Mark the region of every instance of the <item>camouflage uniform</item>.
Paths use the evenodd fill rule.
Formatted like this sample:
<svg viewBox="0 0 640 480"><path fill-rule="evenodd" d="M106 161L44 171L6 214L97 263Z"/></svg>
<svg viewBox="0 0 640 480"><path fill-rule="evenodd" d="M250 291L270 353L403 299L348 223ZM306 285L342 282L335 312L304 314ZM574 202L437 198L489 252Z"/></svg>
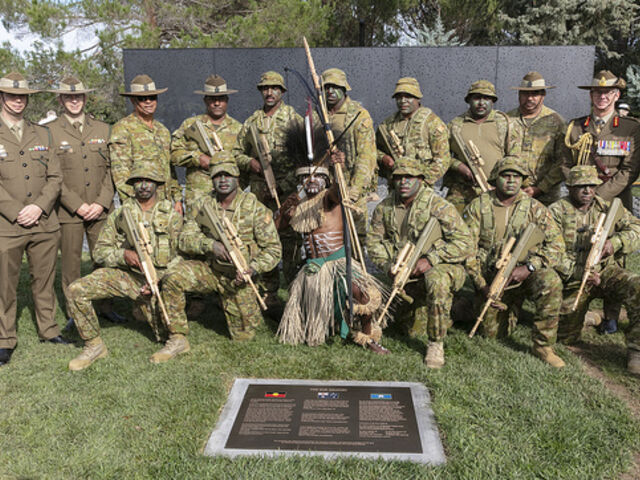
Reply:
<svg viewBox="0 0 640 480"><path fill-rule="evenodd" d="M490 111L482 122L475 121L469 110L462 115L454 118L448 125L450 133L450 141L453 155L450 168L445 175L443 185L449 189L447 199L461 212L481 191L458 173L457 168L462 162L462 156L452 138L454 133L458 133L465 142L472 140L478 148L485 163L483 170L488 178L495 164L505 156L519 156L522 142L519 136L519 131L505 113L494 109ZM492 93L496 100L495 89L489 81L481 81L473 83L465 99L465 102L471 93Z"/></svg>
<svg viewBox="0 0 640 480"><path fill-rule="evenodd" d="M518 108L512 110L507 114L517 126L521 132L521 159L527 167L530 175L523 184L523 187L534 186L539 188L543 192L536 198L546 206L560 198L560 186L564 178L562 171L562 165L560 161L562 149L564 148L565 120L556 112L544 105L538 116L532 119L526 119L522 117Z"/></svg>
<svg viewBox="0 0 640 480"><path fill-rule="evenodd" d="M410 336L432 341L441 341L452 324L450 313L453 296L463 285L466 277L464 268L462 264L468 256L473 254L474 247L468 229L453 206L439 196L428 186L422 185L417 195L407 210L395 192L380 203L373 212L370 229L367 238L367 251L374 264L384 272L388 272L395 261L398 253L407 241L416 242L431 217L435 217L439 221L443 237L437 241L425 256L432 266L423 276L423 282L416 280L407 284L406 293L415 299L412 305L404 303L396 310L395 318L406 318L410 313L413 318L413 324L409 331ZM409 162L403 161L394 170L394 174ZM414 165L414 174L422 171L420 165Z"/></svg>
<svg viewBox="0 0 640 480"><path fill-rule="evenodd" d="M383 124L387 126L390 131L394 131L400 140L405 156L419 160L423 171L426 183L431 186L444 175L450 163L448 132L446 124L429 108L421 106L406 120L399 111L384 120ZM391 155L386 149L378 131L377 136L377 157L378 165L382 169L381 159L384 154Z"/></svg>
<svg viewBox="0 0 640 480"><path fill-rule="evenodd" d="M345 181L348 188L350 198L358 208L362 209L363 215L353 215L359 236L364 237L366 230L367 211L366 204L367 193L377 191L377 156L375 134L371 117L368 111L358 102L345 95L344 101L337 111L329 112L329 119L332 129L337 135L345 129L358 114L358 118L339 142L338 148L345 153L345 163L343 167ZM343 76L346 90L350 91L345 74L341 70L331 68L322 73L323 84L333 84L341 86ZM314 124L319 125L320 121L314 112Z"/></svg>
<svg viewBox="0 0 640 480"><path fill-rule="evenodd" d="M111 172L115 186L121 201L134 197L133 188L127 181L134 165L143 161L157 161L164 172L166 183L158 188L157 194L159 199L168 199L177 202L182 201L182 193L170 163L170 150L171 136L169 130L161 123L154 119L151 129L134 113L132 113L115 124L112 129L109 144L111 163Z"/></svg>
<svg viewBox="0 0 640 480"><path fill-rule="evenodd" d="M394 145L394 141L390 139L391 149L401 147L402 155L417 159L421 165L426 183L431 186L444 175L451 161L449 149L448 131L446 125L433 111L426 107L420 105L407 119L399 111L385 119L383 123L387 128L389 132L394 132L400 141L400 145ZM398 80L393 96L403 93L410 95L417 99L421 99L422 95L418 81L411 77L405 77ZM377 161L380 169L390 180L391 172L382 165L382 157L396 153L388 151L379 129L376 134L377 146Z"/></svg>
<svg viewBox="0 0 640 480"><path fill-rule="evenodd" d="M526 263L532 265L535 269L520 286L505 291L502 301L509 306L519 307L525 297L535 304L534 323L532 335L535 345L546 347L555 343L558 323L558 314L562 298L561 280L553 269L561 261L564 245L561 233L545 206L522 191L518 192L511 207L504 207L497 197L495 190L482 194L471 202L465 209L463 216L478 247L476 256L467 263L468 271L478 291L489 284L496 272L495 266L506 240L511 237L518 239L530 222L536 224L545 235L542 245L528 255ZM503 311L490 307L484 318L482 325L485 336L492 337L509 335L513 328L513 317L509 317L509 311ZM506 226L501 218L509 218Z"/></svg>
<svg viewBox="0 0 640 480"><path fill-rule="evenodd" d="M267 116L262 108L255 111L244 123L237 136L237 140L233 151L236 161L241 171L245 172L249 171L249 164L252 158L258 159L258 153L253 151L250 141L250 126L255 125L258 133L265 136L272 155L272 167L278 189L279 196L285 198L296 190L295 165L292 159L286 157L285 138L287 129L291 127L292 122L303 122L302 118L292 106L282 103L272 116ZM250 172L250 188L259 201L270 207L273 212L276 208L275 200L271 199L263 175Z"/></svg>
<svg viewBox="0 0 640 480"><path fill-rule="evenodd" d="M93 254L95 262L105 267L95 270L90 274L75 281L69 287L68 307L70 316L74 318L79 334L86 341L100 336L99 322L91 301L115 297L128 297L136 301L142 313L157 334L158 330L149 299L140 295L140 290L147 282L142 272L133 269L125 262L124 253L126 249L135 249L129 243L120 225L119 215L124 208L129 209L136 224L142 221L150 238L150 243L154 247L152 258L160 280L169 267L180 260L177 254L178 236L182 227L182 216L173 209L170 200L158 200L151 210L144 212L135 198L128 198L122 206L110 214L99 236Z"/></svg>
<svg viewBox="0 0 640 480"><path fill-rule="evenodd" d="M251 141L250 126L255 125L258 135L263 135L269 147L271 155L271 164L276 183L278 195L281 202L292 193L296 191L297 181L295 174L295 161L287 156L286 138L287 132L294 124L303 125L303 119L292 106L285 104L283 100L273 115L267 116L262 108L258 109L245 121L239 134L233 152L241 172L249 172L250 191L273 212L277 209L276 201L271 197L263 175L250 172L249 165L252 158L258 159L258 152L254 151ZM280 232L283 249L282 254L284 278L288 284L295 276L298 238L290 228ZM275 302L280 283L278 269L274 268L272 272L266 273L260 281L267 292L269 303ZM258 88L265 86L278 86L285 92L286 88L281 75L276 72L265 72L261 77Z"/></svg>
<svg viewBox="0 0 640 480"><path fill-rule="evenodd" d="M199 160L201 154L211 155L209 152L200 151L197 142L189 138L186 134L187 129L193 125L196 120L200 120L206 131L215 132L219 137L225 151L230 151L234 148L238 134L242 127L241 123L226 114L220 125L214 125L209 115L203 114L186 119L172 135L171 154L171 161L173 165L186 167L185 204L187 213L191 213L191 208L197 197L210 194L213 188L210 172L202 169Z"/></svg>
<svg viewBox="0 0 640 480"><path fill-rule="evenodd" d="M625 209L622 216L615 225L613 235L609 238L614 250L614 255L606 258L597 266L602 282L596 287L588 283L574 313L572 307L578 292L584 271L585 263L591 247L590 241L600 215L608 212L610 203L596 195L588 211L584 212L575 207L568 196L552 204L549 208L554 219L561 229L566 246L566 252L561 263L556 268L564 282L564 298L558 335L561 341L571 343L579 340L585 314L591 301L595 298L604 298L623 303L627 307L631 326L627 334L628 348L640 351L640 281L640 275L630 272L619 265L620 257L640 249L640 221ZM597 178L595 172L592 168L593 176Z"/></svg>
<svg viewBox="0 0 640 480"><path fill-rule="evenodd" d="M185 225L180 237L180 251L191 256L206 256L206 260L188 259L178 264L168 272L163 281L162 294L171 322L169 329L170 333L186 334L188 330L187 319L185 312L185 292L206 294L214 292L219 294L232 340L250 340L255 334L255 330L262 321L262 315L254 293L248 285L236 286L234 282L236 271L232 265L217 259L212 254L214 240L220 240L215 232L204 232L194 219L189 219ZM237 190L236 196L224 213L232 221L244 245L243 253L251 268L259 274L269 271L276 267L281 257L281 246L272 218L272 213L251 193L247 193ZM215 197L210 195L199 198L194 207L199 211L206 202L221 216L220 207Z"/></svg>

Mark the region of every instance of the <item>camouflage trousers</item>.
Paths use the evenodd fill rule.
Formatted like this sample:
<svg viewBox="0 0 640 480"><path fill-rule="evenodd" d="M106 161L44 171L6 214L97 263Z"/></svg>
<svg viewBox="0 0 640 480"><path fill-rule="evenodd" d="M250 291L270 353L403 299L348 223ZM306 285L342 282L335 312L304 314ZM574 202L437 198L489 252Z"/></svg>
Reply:
<svg viewBox="0 0 640 480"><path fill-rule="evenodd" d="M562 282L554 269L544 268L532 273L519 287L506 290L501 301L509 307L505 312L490 306L481 325L481 331L484 336L492 338L503 338L511 334L515 326L517 320L515 315L511 315L511 310L520 311L524 299L531 301L534 305L532 336L534 344L542 346L550 346L555 343L558 327L558 316L562 301Z"/></svg>
<svg viewBox="0 0 640 480"><path fill-rule="evenodd" d="M463 287L466 275L463 265L445 264L440 264L433 267L424 274L423 278L406 286L405 291L414 299L413 303L404 302L396 309L395 318L399 319L411 317L412 325L409 329L409 335L414 338L433 341L440 341L446 336L447 330L452 324L450 313L454 294Z"/></svg>
<svg viewBox="0 0 640 480"><path fill-rule="evenodd" d="M600 273L601 283L597 287L588 285L581 297L575 312L571 312L578 290L578 286L564 291L564 299L562 305L558 337L562 343L571 343L579 340L583 324L584 316L588 309L590 302L597 297L605 300L622 303L627 309L629 321L629 327L626 333L626 340L628 348L640 351L640 275L631 272L617 265L608 265Z"/></svg>
<svg viewBox="0 0 640 480"><path fill-rule="evenodd" d="M217 293L220 297L230 335L233 340L249 340L254 337L256 329L263 320L262 315L253 291L248 285L236 287L232 279L214 272L208 263L198 260L185 260L169 268L162 281L161 294L171 321L167 327L170 333L188 334L188 328L187 317L185 311L187 292L201 294Z"/></svg>
<svg viewBox="0 0 640 480"><path fill-rule="evenodd" d="M69 316L74 319L78 332L83 340L90 340L100 335L100 325L92 301L118 297L127 297L135 301L140 313L153 329L159 341L159 335L158 330L160 325L155 314L155 310L152 306L152 297L144 297L140 296L140 290L146 283L144 275L118 268L99 268L88 275L72 282L68 289L67 307ZM161 277L161 271L157 272Z"/></svg>

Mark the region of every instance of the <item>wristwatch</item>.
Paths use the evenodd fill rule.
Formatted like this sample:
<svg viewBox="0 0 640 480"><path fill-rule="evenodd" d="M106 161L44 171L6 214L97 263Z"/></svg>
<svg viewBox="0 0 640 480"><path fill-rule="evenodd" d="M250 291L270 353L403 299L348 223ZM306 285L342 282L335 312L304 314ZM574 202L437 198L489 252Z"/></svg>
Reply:
<svg viewBox="0 0 640 480"><path fill-rule="evenodd" d="M532 264L531 263L527 263L526 266L530 273L534 273L536 271L536 267Z"/></svg>

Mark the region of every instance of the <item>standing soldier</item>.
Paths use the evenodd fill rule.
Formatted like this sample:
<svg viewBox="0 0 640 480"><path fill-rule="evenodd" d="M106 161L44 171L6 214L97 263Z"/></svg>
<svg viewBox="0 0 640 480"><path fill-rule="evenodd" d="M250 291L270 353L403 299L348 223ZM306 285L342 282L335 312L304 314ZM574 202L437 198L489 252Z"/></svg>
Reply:
<svg viewBox="0 0 640 480"><path fill-rule="evenodd" d="M285 104L282 97L286 89L282 75L272 70L262 74L257 87L263 98L263 107L255 111L245 122L237 138L234 154L238 166L241 172L248 172L251 192L273 212L279 208L265 179L265 173L259 159L260 155L257 149L261 149L263 154L269 157L279 199L285 199L296 190L297 183L295 175L295 168L292 159L288 158L286 147L286 132L295 124L303 124L302 118L292 106ZM285 279L288 284L295 277L296 238L292 229L281 232L283 269ZM276 294L280 284L278 268L274 268L273 272L266 272L262 280L266 293L265 301L276 317L282 306ZM262 145L256 145L251 130L256 132L255 140Z"/></svg>
<svg viewBox="0 0 640 480"><path fill-rule="evenodd" d="M520 129L522 133L521 160L528 170L530 174L523 185L523 191L546 205L560 199L560 186L563 179L561 155L564 144L565 121L559 114L543 104L547 89L556 88L547 84L539 72L531 71L524 76L520 85L511 88L518 91L519 107L509 111L508 115Z"/></svg>
<svg viewBox="0 0 640 480"><path fill-rule="evenodd" d="M107 356L107 349L100 336L100 327L92 302L115 297L126 297L137 301L141 314L151 325L158 341L160 340L157 317L151 306L152 301L149 297L151 290L143 273L142 260L132 244L122 217L125 210L130 213L134 224L145 229L153 251L149 253L158 278L161 279L169 266L179 261L177 254L178 236L182 227L182 216L172 208L170 200L158 198L156 189L165 182L165 170L159 164L149 161L138 161L133 167L132 173L127 181L135 196L124 201L122 206L110 214L99 236L94 252L94 260L105 268L97 268L92 273L73 282L69 287L68 307L81 337L85 342L83 351L69 363L69 370L82 370L98 359ZM182 351L189 351L189 346L186 340L182 344Z"/></svg>
<svg viewBox="0 0 640 480"><path fill-rule="evenodd" d="M206 107L206 113L186 119L172 135L171 160L174 165L186 167L185 202L186 211L190 213L191 207L198 197L209 194L213 187L210 172L210 165L215 162L205 145L202 145L195 124L199 120L202 124L212 146L217 148L214 136L219 139L223 150L228 151L232 150L242 126L239 122L227 114L229 95L237 93L237 90L229 89L225 80L220 76L213 74L206 79L203 90L194 91L195 94L203 95L203 100Z"/></svg>
<svg viewBox="0 0 640 480"><path fill-rule="evenodd" d="M494 85L485 79L473 82L464 99L469 105L469 110L462 115L454 118L449 124L451 150L454 155L451 165L444 178L444 185L449 190L447 199L461 212L481 191L462 151L463 148L470 151L469 140L476 146L484 163L480 168L485 177L489 176L495 164L504 157L508 155L515 156L519 155L521 142L517 133L517 129L506 114L493 108L494 104L498 99ZM458 145L456 138L460 139L465 145Z"/></svg>
<svg viewBox="0 0 640 480"><path fill-rule="evenodd" d="M637 144L640 140L640 125L636 119L620 116L615 109L615 104L626 85L625 81L605 69L595 74L591 85L578 86L579 89L589 90L592 109L591 115L573 119L569 124L565 139L565 145L563 159L565 177L573 165L594 165L602 182L596 189L596 194L608 202L619 196L625 208L632 211L633 207L632 186L640 171L640 149ZM621 306L608 300L604 304L604 321L601 328L604 333L612 333L617 331L617 322ZM589 321L597 324L600 318Z"/></svg>
<svg viewBox="0 0 640 480"><path fill-rule="evenodd" d="M68 296L68 286L81 275L81 263L83 240L86 232L90 253L93 252L100 231L113 204L114 189L111 177L109 155L107 144L110 132L110 126L84 113L86 94L95 90L85 88L84 84L72 75L60 81L58 90L49 90L58 95L59 101L64 110L62 115L48 125L52 138L52 143L55 155L60 161L63 177L59 202L56 209L61 227L61 238L60 245L61 255L62 287L66 299ZM103 315L117 323L125 320L109 308Z"/></svg>
<svg viewBox="0 0 640 480"><path fill-rule="evenodd" d="M604 70L597 73L590 86L577 86L581 89L589 90L592 108L590 115L571 120L567 132L563 158L566 176L572 166L582 164L595 166L603 183L596 188L596 193L606 201L610 201L615 197L619 197L628 210L633 209L631 187L640 172L640 148L636 147L640 139L640 125L636 119L620 116L615 109L615 104L620 96L620 91L626 87L624 80L615 76L610 71Z"/></svg>
<svg viewBox="0 0 640 480"><path fill-rule="evenodd" d="M171 322L169 326L170 338L166 346L154 355L155 361L165 362L177 354L171 339L184 339L189 330L185 311L185 292L203 294L217 293L221 301L231 338L240 341L252 339L263 318L254 292L243 275L254 277L258 274L272 270L281 259L281 246L270 210L256 199L255 194L242 192L238 187L238 179L240 172L231 155L226 152L219 155L211 170L213 181L213 190L210 195L200 197L194 206L194 214L187 222L180 236L180 250L185 254L205 259L187 258L170 270L163 281L162 293ZM210 230L202 216L205 206L212 210L222 225L224 216L232 223L242 244L240 248L249 271L238 271L231 262L230 252L226 249L224 241L218 233Z"/></svg>
<svg viewBox="0 0 640 480"><path fill-rule="evenodd" d="M420 100L423 96L418 81L411 77L399 78L392 96L395 100L399 111L388 117L378 129L376 134L377 140L377 160L382 176L389 178L393 169L394 158L407 157L418 160L424 173L425 182L432 187L444 174L450 165L449 136L446 124L430 109L421 105Z"/></svg>
<svg viewBox="0 0 640 480"><path fill-rule="evenodd" d="M171 166L170 157L170 149L171 137L169 130L161 123L153 118L158 104L158 95L166 92L168 88L158 89L152 79L146 75L137 75L130 84L130 91L120 94L129 98L133 106L134 112L117 122L113 127L109 143L112 177L121 202L134 196L133 188L128 182L133 167L137 162L153 161L158 163L161 169L165 174L165 180L158 190L158 196L162 199L166 198L175 202L173 207L182 214L182 193Z"/></svg>
<svg viewBox="0 0 640 480"><path fill-rule="evenodd" d="M26 251L31 275L31 286L38 331L41 340L61 344L69 343L60 334L59 327L55 320L55 297L53 289L59 237L59 224L54 205L59 194L62 177L58 157L51 152L51 139L48 129L34 124L24 119L24 112L28 103L28 95L39 92L30 88L25 78L17 72L12 72L0 79L0 97L2 101L0 118L0 366L8 363L17 344L16 327L17 289L23 255Z"/></svg>
<svg viewBox="0 0 640 480"><path fill-rule="evenodd" d="M422 164L417 160L403 157L394 166L393 174L394 192L377 206L372 217L370 231L367 238L367 250L374 264L392 277L391 268L407 241L415 244L431 218L437 219L442 234L416 263L411 274L414 283L408 284L407 292L414 300L414 304L401 306L396 313L396 318L404 318L408 312L412 315L413 324L409 331L410 335L424 341L428 346L424 362L428 368L440 368L445 364L443 342L447 330L452 324L450 313L454 293L463 287L466 276L463 263L475 250L468 229L454 206L436 194L431 188L424 184L425 174Z"/></svg>
<svg viewBox="0 0 640 480"><path fill-rule="evenodd" d="M559 310L562 302L562 283L554 269L562 258L564 247L562 235L546 207L522 191L521 186L528 173L520 161L512 157L507 157L497 163L489 179L496 188L480 195L466 207L463 216L478 247L475 256L468 263L468 272L482 298L483 304L489 297L489 287L496 273L497 262L510 238L519 239L529 224L535 224L545 237L539 246L531 245L527 256L522 263L513 270L507 284L511 287L503 296L504 305L498 308L493 303L486 313L482 325L485 336L493 338L510 335L516 323L509 314L510 307L519 311L523 298L528 299L535 304L533 327L533 354L554 367L560 368L565 365L562 359L555 354L552 347L556 340Z"/></svg>
<svg viewBox="0 0 640 480"><path fill-rule="evenodd" d="M622 206L620 218L614 223L611 236L606 240L602 251L601 260L589 277L586 289L579 299L575 309L573 308L585 270L586 261L591 249L591 240L600 216L609 212L610 203L596 194L597 187L602 184L595 166L574 166L570 171L568 180L569 196L564 198L550 206L551 214L562 231L567 249L563 261L557 268L564 281L564 298L558 336L561 342L570 344L579 341L585 314L592 299L597 298L611 299L625 304L629 314L630 327L626 334L628 353L628 369L632 373L640 376L640 276L621 267L616 259L640 249L640 221Z"/></svg>
<svg viewBox="0 0 640 480"><path fill-rule="evenodd" d="M337 136L354 121L340 141L340 151L332 159L344 164L344 175L349 194L349 201L363 213L354 215L358 235L363 243L366 232L367 209L366 204L368 194L377 190L377 169L375 132L373 128L373 122L369 113L360 103L351 99L347 93L351 88L347 81L345 72L336 68L329 68L322 73L322 80L331 127ZM315 116L315 121L318 125L320 121Z"/></svg>

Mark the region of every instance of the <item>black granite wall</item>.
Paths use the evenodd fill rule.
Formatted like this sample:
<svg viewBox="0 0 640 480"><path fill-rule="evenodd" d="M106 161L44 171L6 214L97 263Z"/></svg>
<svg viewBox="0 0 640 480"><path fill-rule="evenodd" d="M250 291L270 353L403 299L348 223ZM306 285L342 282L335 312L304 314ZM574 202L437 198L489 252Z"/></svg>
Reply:
<svg viewBox="0 0 640 480"><path fill-rule="evenodd" d="M373 48L329 48L311 49L319 73L327 68L336 67L345 70L352 89L350 96L364 104L377 124L397 109L391 97L397 79L404 76L414 76L419 80L424 96L422 103L431 108L446 121L467 110L464 97L471 82L480 79L488 79L496 85L499 98L496 108L506 111L517 106L517 93L508 87L519 84L523 75L530 70L538 70L555 89L549 90L545 103L568 119L589 112L588 93L575 87L590 82L593 75L594 46L561 46L557 47L395 47ZM176 129L185 118L204 111L203 98L192 91L202 88L206 77L213 72L226 78L229 87L241 91L230 98L229 114L241 122L263 104L256 85L262 72L274 69L284 75L288 90L284 99L301 113L305 110L306 93L293 75L284 72L284 66L299 70L311 84L303 48L259 49L180 49L124 50L125 79L127 87L134 76L141 73L149 74L159 87L168 87L169 91L161 96L157 116L170 130Z"/></svg>

